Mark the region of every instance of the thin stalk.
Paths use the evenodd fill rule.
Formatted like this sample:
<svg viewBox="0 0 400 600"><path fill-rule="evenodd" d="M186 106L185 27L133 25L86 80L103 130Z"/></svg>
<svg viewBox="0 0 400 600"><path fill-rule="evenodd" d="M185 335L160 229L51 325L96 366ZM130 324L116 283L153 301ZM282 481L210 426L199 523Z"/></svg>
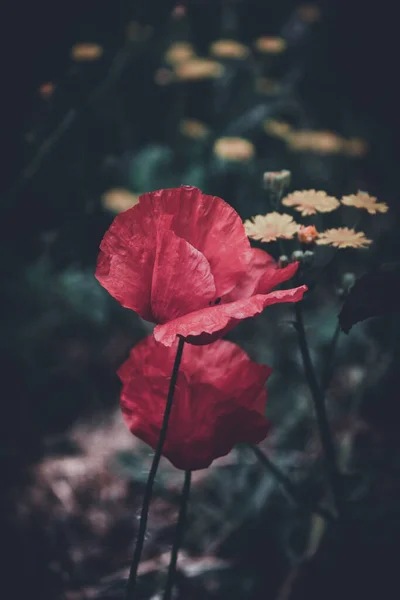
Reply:
<svg viewBox="0 0 400 600"><path fill-rule="evenodd" d="M137 577L137 572L140 561L144 543L148 515L153 489L154 483L167 433L169 419L171 411L177 378L182 356L184 342L184 338L179 338L179 342L173 367L169 389L162 425L158 442L154 455L148 478L144 495L140 518L139 529L134 554L132 560L126 592L126 600L133 600Z"/></svg>
<svg viewBox="0 0 400 600"><path fill-rule="evenodd" d="M332 378L334 367L334 361L341 330L338 322L333 335L329 345L327 360L322 378L322 389L324 393L325 393L329 386Z"/></svg>
<svg viewBox="0 0 400 600"><path fill-rule="evenodd" d="M175 536L171 552L171 555L166 584L163 600L171 600L174 582L175 578L178 553L182 542L184 531L191 483L191 471L185 471L185 476L180 505L180 509Z"/></svg>
<svg viewBox="0 0 400 600"><path fill-rule="evenodd" d="M274 477L279 484L281 484L284 489L287 493L300 508L302 508L302 502L298 495L297 490L287 475L280 470L258 446L252 444L248 444L258 459L263 465ZM330 512L320 507L317 506L311 509L315 513L319 515L328 521L333 521L333 517Z"/></svg>
<svg viewBox="0 0 400 600"><path fill-rule="evenodd" d="M296 320L295 324L298 335L298 339L307 381L312 395L325 461L327 475L331 489L332 497L337 515L340 515L342 511L341 490L341 481L339 472L337 466L336 452L326 410L324 394L318 382L311 358L304 325L301 302L294 304Z"/></svg>

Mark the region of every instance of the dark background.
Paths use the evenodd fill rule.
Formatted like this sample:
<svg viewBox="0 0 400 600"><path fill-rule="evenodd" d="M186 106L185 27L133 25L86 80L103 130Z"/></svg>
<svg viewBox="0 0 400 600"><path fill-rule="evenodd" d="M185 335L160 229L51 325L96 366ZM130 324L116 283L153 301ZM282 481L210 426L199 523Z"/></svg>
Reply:
<svg viewBox="0 0 400 600"><path fill-rule="evenodd" d="M83 439L71 440L68 433L83 417L102 424L117 405L118 384L114 373L130 347L147 332L142 323L115 305L91 280L100 239L113 217L101 208L99 199L106 188L126 184L129 161L149 144L162 144L180 156L164 128L175 98L154 92L153 75L167 31L173 0L34 2L3 1L0 11L1 75L0 139L2 232L0 238L2 289L1 358L2 367L1 472L3 492L1 518L5 575L0 585L3 598L64 598L105 598L121 598L123 579L118 573L128 563L133 535L131 506L138 505L143 482L135 476L118 497L101 507L115 524L104 537L91 531L85 519L110 481L71 482L76 507L60 514L40 465L50 457L76 456ZM351 258L325 278L326 298L330 297L335 280L345 271L365 272L370 265L399 259L398 138L399 134L398 29L396 6L393 2L365 3L357 0L321 1L323 16L302 50L303 71L298 90L310 120L322 128L340 131L346 123L347 135L367 137L371 152L363 163L341 169L326 159L327 183L333 193L347 193L350 182L362 181L370 192L390 204L390 227L375 230L379 239L370 259ZM396 557L400 530L399 499L398 322L390 317L368 326L365 336L344 348L338 362L367 365L368 346L388 363L374 383L364 385L358 416L367 431L357 445L358 465L367 470L373 483L356 510L357 515L338 532L330 534L315 559L296 578L287 598L363 598L398 590ZM240 563L238 584L232 575L214 574L221 591L214 593L201 583L182 582L181 598L276 598L290 565L281 547L276 525L287 518L278 498L244 524L232 516L233 532L219 554ZM239 39L246 44L264 32L277 35L298 1L242 0ZM120 48L127 21L134 19L156 29L151 45L141 44L134 65L135 80L116 78L98 102L94 97ZM186 2L193 42L200 53L220 34L220 4L217 0ZM105 57L89 73L72 70L68 52L76 41L94 41L105 47ZM52 144L42 160L35 164L38 151L72 109L74 122ZM290 165L300 187L318 187L310 174L313 170L300 160ZM44 81L56 81L56 97L49 111L39 99L37 89ZM99 555L87 557L77 569L74 549L99 544ZM260 204L244 207L239 191L234 191L232 203L245 218L257 212ZM248 351L258 352L250 324L237 335ZM258 190L261 181L255 173L232 187ZM198 502L218 505L220 519L228 517L207 487ZM225 177L213 180L223 198L232 190ZM168 526L149 551L153 555L168 542ZM114 574L110 592L103 585L93 592L104 576ZM247 577L254 583L250 593L239 585ZM177 501L176 489L165 496L173 508ZM219 135L230 123L212 123ZM305 479L305 495L313 493L312 483ZM322 310L318 327L322 330L327 318ZM142 471L141 456L130 470ZM273 169L286 167L272 156ZM281 349L282 364L292 364ZM27 134L32 133L37 142L27 143ZM302 447L301 425L296 444ZM327 348L321 332L320 348Z"/></svg>

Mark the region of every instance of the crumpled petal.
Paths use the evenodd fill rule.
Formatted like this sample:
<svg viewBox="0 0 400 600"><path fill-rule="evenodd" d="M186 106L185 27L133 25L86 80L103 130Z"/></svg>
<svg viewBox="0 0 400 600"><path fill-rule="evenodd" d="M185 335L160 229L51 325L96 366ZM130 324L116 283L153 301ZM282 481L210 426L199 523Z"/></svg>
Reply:
<svg viewBox="0 0 400 600"><path fill-rule="evenodd" d="M209 302L216 298L216 289L214 279L207 258L186 241L178 236L172 231L164 231L158 237L156 255L153 271L153 276L151 294L151 306L154 322L163 323L193 311L206 307Z"/></svg>
<svg viewBox="0 0 400 600"><path fill-rule="evenodd" d="M203 469L210 465L213 460L228 453L236 443L257 443L266 437L269 426L264 414L267 397L265 383L271 371L268 366L255 364L242 349L230 342L220 340L208 347L184 346L163 453L177 468L186 470ZM177 345L177 339L170 348L159 343L150 335L133 348L128 359L117 372L122 382L121 407L124 418L131 432L155 449L159 438ZM227 363L232 372L226 377Z"/></svg>
<svg viewBox="0 0 400 600"><path fill-rule="evenodd" d="M265 383L272 371L270 367L256 363L235 343L226 341L222 343L214 343L211 349L207 346L186 345L182 358L181 368L186 371L186 366L190 367L190 380L191 384L199 382L206 383L211 383L218 388L221 392L228 393L235 388L235 393L239 394L241 390L246 390L254 384Z"/></svg>
<svg viewBox="0 0 400 600"><path fill-rule="evenodd" d="M185 315L167 323L155 327L154 332L155 339L168 346L173 343L177 335L181 336L191 343L200 344L209 343L221 337L236 326L241 320L258 315L268 306L278 303L300 301L308 287L304 285L299 287L287 290L278 290L265 295L261 294L226 304L213 306Z"/></svg>
<svg viewBox="0 0 400 600"><path fill-rule="evenodd" d="M116 216L113 222L103 238L100 248L95 275L99 282L122 306L133 310L145 320L152 320L152 314L150 301L152 274L156 248L153 237L144 229L140 225L136 220L139 204Z"/></svg>
<svg viewBox="0 0 400 600"><path fill-rule="evenodd" d="M147 224L149 220L158 227L159 219L166 215L173 215L172 228L177 235L184 239L205 256L209 263L214 277L217 290L217 297L222 297L234 288L239 277L246 272L248 264L251 258L251 247L245 232L242 221L237 212L227 203L219 197L203 194L200 189L189 186L182 186L178 188L166 189L144 194L140 197L139 210L134 217Z"/></svg>
<svg viewBox="0 0 400 600"><path fill-rule="evenodd" d="M299 262L290 263L287 267L281 268L274 258L262 249L252 248L252 258L245 276L239 280L237 286L230 293L228 299L230 302L251 296L257 294L265 294L270 292L275 287L291 278L298 271Z"/></svg>
<svg viewBox="0 0 400 600"><path fill-rule="evenodd" d="M135 372L132 377L124 380L120 398L121 410L126 424L131 432L154 449L156 449L162 425L170 381L170 377L160 376L146 377ZM182 372L178 374L178 378L174 393L174 403L171 413L163 454L168 457L168 437L170 442L176 437L174 422L175 407L186 406L190 398L190 390L185 376ZM119 372L121 379L123 374Z"/></svg>

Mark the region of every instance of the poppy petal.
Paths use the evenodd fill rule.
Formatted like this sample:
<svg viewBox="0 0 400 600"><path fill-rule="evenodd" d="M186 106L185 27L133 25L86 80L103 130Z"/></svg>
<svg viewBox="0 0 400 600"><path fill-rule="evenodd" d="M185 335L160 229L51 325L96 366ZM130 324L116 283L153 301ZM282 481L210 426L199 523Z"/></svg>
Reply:
<svg viewBox="0 0 400 600"><path fill-rule="evenodd" d="M308 287L304 285L293 289L275 291L265 295L259 294L247 299L243 299L226 304L213 306L185 315L167 323L156 326L154 330L155 339L168 346L173 343L177 335L184 337L190 343L209 343L221 337L236 326L241 320L258 315L269 305L286 302L296 302L301 300Z"/></svg>
<svg viewBox="0 0 400 600"><path fill-rule="evenodd" d="M152 317L150 298L151 289L152 273L156 250L154 240L146 229L142 229L136 219L139 204L117 216L104 236L100 246L100 251L95 275L101 285L123 306L133 310L144 319L151 321Z"/></svg>
<svg viewBox="0 0 400 600"><path fill-rule="evenodd" d="M292 278L298 270L299 262L294 262L283 268L280 268L276 262L268 268L264 269L264 272L258 280L254 293L257 294L266 294L282 283Z"/></svg>
<svg viewBox="0 0 400 600"><path fill-rule="evenodd" d="M234 388L237 395L251 386L257 384L263 386L272 372L270 367L255 363L236 343L220 340L213 343L212 348L206 346L186 345L184 351L181 364L183 369L190 366L191 372L191 382L211 383L222 392L231 393Z"/></svg>
<svg viewBox="0 0 400 600"><path fill-rule="evenodd" d="M266 268L270 265L276 264L274 258L262 249L255 248L251 248L251 260L245 274L238 280L234 289L224 298L225 302L231 302L254 295L256 287Z"/></svg>
<svg viewBox="0 0 400 600"><path fill-rule="evenodd" d="M216 298L216 289L214 280L207 258L186 241L178 236L172 231L165 231L158 236L156 255L153 272L151 295L151 305L154 323L163 323L207 306L208 303Z"/></svg>
<svg viewBox="0 0 400 600"><path fill-rule="evenodd" d="M245 232L242 221L237 212L227 203L219 197L203 194L200 189L189 186L160 190L144 194L140 198L137 215L141 222L151 220L156 223L164 215L173 215L172 228L177 235L188 242L206 257L210 265L214 277L217 290L217 296L221 297L228 293L236 286L238 278L246 272L248 263L251 259L251 247Z"/></svg>
<svg viewBox="0 0 400 600"><path fill-rule="evenodd" d="M264 415L267 398L265 383L270 371L269 367L253 363L246 353L233 343L220 340L205 348L194 346L185 346L176 386L163 453L177 468L189 470L206 468L215 459L228 453L236 443L258 443L267 435L268 423ZM122 381L121 406L124 418L131 432L152 447L156 448L162 424L170 380L170 376L176 352L177 341L169 348L156 341L153 336L149 336L133 348L128 359L117 372ZM231 368L237 372L237 379L234 374L224 379L225 367L231 358ZM246 371L250 377L246 387ZM213 369L208 372L208 365L213 365Z"/></svg>
<svg viewBox="0 0 400 600"><path fill-rule="evenodd" d="M295 262L290 264L284 268L280 268L278 263L266 252L257 248L252 248L252 259L245 276L238 281L237 285L230 293L228 299L230 302L251 296L257 294L267 294L277 286L294 276L298 269L299 263Z"/></svg>

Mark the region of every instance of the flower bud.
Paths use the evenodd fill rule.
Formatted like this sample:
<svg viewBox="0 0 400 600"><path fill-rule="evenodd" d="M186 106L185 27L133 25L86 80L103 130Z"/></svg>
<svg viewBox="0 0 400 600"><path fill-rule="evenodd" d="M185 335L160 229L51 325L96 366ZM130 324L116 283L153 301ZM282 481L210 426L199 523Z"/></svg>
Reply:
<svg viewBox="0 0 400 600"><path fill-rule="evenodd" d="M278 262L279 268L283 268L287 266L289 263L289 259L287 255L281 255L278 260Z"/></svg>
<svg viewBox="0 0 400 600"><path fill-rule="evenodd" d="M313 225L309 225L311 226L303 226L299 229L298 234L298 239L301 243L306 244L312 244L318 236L318 233L315 226Z"/></svg>
<svg viewBox="0 0 400 600"><path fill-rule="evenodd" d="M268 191L281 196L286 188L290 185L291 179L291 172L288 170L280 170L282 171L270 172L265 172L263 178L264 184L264 188Z"/></svg>
<svg viewBox="0 0 400 600"><path fill-rule="evenodd" d="M304 252L300 250L297 250L292 253L291 258L292 261L302 261L304 256Z"/></svg>
<svg viewBox="0 0 400 600"><path fill-rule="evenodd" d="M343 274L342 278L341 285L345 292L348 292L352 286L353 286L355 281L355 277L354 273L348 272L347 272Z"/></svg>
<svg viewBox="0 0 400 600"><path fill-rule="evenodd" d="M313 251L307 250L304 252L303 259L303 264L308 266L312 264L315 256Z"/></svg>

